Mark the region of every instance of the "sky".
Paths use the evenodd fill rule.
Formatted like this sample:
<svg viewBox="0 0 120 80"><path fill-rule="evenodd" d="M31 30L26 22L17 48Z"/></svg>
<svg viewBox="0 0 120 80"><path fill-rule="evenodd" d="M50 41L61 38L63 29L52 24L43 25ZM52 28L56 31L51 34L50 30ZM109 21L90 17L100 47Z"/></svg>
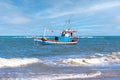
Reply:
<svg viewBox="0 0 120 80"><path fill-rule="evenodd" d="M23 35L43 35L44 29L46 28L47 30L46 35L59 35L61 30L70 29L77 30L78 34L79 35L83 35L102 36L120 36L120 0L0 0L0 36L4 36ZM54 30L54 32L51 32L51 30Z"/></svg>

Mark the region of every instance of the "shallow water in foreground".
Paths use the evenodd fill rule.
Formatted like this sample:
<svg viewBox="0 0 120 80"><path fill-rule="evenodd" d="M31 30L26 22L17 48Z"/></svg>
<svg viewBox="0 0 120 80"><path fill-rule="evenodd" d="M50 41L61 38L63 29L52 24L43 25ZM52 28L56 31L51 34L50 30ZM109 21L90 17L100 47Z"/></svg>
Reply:
<svg viewBox="0 0 120 80"><path fill-rule="evenodd" d="M34 43L32 38L23 36L11 36L7 37L4 36L0 37L0 80L6 80L4 79L13 80L119 80L120 78L120 37L118 36L108 36L90 37L80 37L79 42L77 45L54 45L36 46Z"/></svg>

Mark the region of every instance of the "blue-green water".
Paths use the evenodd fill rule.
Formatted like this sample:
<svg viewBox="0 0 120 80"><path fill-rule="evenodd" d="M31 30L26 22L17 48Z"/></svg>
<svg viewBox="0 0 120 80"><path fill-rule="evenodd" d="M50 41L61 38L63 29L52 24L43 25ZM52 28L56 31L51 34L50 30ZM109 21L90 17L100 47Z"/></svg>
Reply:
<svg viewBox="0 0 120 80"><path fill-rule="evenodd" d="M37 46L35 45L32 37L20 36L1 36L0 39L0 79L4 79L6 78L10 80L16 80L14 79L23 80L37 80L54 80L61 79L59 80L68 79L73 79L77 80L81 79L96 80L100 79L101 80L111 80L115 79L116 80L120 78L120 37L118 36L100 36L84 37L80 36L78 44L74 45L51 45ZM50 38L52 37L47 37Z"/></svg>

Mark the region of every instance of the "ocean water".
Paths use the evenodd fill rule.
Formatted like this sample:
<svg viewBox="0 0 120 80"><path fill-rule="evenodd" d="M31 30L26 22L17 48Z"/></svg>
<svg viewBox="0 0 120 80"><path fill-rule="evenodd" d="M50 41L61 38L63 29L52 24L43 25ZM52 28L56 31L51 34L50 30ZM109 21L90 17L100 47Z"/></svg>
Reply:
<svg viewBox="0 0 120 80"><path fill-rule="evenodd" d="M80 36L78 44L74 45L52 45L36 46L34 43L32 36L1 36L0 39L0 80L120 80L120 36L86 36Z"/></svg>

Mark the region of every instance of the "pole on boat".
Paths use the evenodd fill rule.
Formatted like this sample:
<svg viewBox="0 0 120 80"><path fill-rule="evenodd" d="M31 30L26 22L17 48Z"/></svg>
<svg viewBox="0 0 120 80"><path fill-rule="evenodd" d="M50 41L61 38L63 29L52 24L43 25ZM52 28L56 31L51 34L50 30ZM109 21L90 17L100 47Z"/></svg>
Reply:
<svg viewBox="0 0 120 80"><path fill-rule="evenodd" d="M46 33L46 28L44 28L44 32L43 37L45 37Z"/></svg>

